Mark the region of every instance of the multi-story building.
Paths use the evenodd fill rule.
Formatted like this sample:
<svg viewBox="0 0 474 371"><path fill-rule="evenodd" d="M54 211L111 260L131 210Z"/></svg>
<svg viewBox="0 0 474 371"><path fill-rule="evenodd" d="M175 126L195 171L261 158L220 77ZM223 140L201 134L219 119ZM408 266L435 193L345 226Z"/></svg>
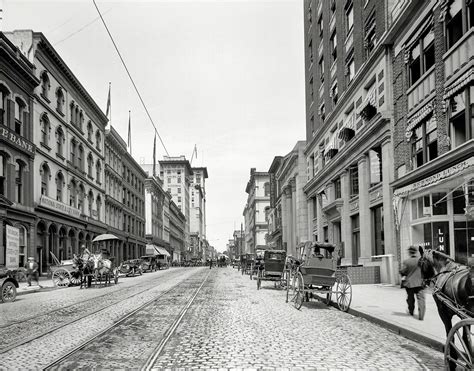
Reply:
<svg viewBox="0 0 474 371"><path fill-rule="evenodd" d="M266 236L268 231L268 227L265 216L265 209L269 207L270 197L270 189L269 174L266 172L257 172L255 168L251 168L250 173L250 178L246 187L246 193L248 194L247 203L244 209L245 229L246 253L254 253L257 248L266 246Z"/></svg>
<svg viewBox="0 0 474 371"><path fill-rule="evenodd" d="M108 119L43 34L27 30L6 33L7 37L11 40L36 68L35 73L40 82L34 93L35 100L31 119L33 123L33 141L36 146L36 152L33 170L34 176L32 191L37 219L32 237L42 273L46 272L48 265L53 262L51 252L60 259L71 258L73 253L78 253L81 245L91 246L92 238L108 230L105 221L104 157L104 135Z"/></svg>
<svg viewBox="0 0 474 371"><path fill-rule="evenodd" d="M125 249L129 254L128 258L135 258L144 255L146 251L145 224L145 181L147 174L128 152L122 158L122 188L123 220L122 227L126 234L125 239Z"/></svg>
<svg viewBox="0 0 474 371"><path fill-rule="evenodd" d="M235 230L233 234L233 238L235 249L235 257L233 258L239 258L240 260L240 255L244 253L245 253L244 240L245 236L244 235L243 230Z"/></svg>
<svg viewBox="0 0 474 371"><path fill-rule="evenodd" d="M175 204L186 218L185 229L185 241L183 253L184 253L183 259L190 259L192 255L190 248L190 191L191 179L193 175L192 169L188 160L183 156L174 157L164 156L163 160L159 160L160 168L160 176L163 181L163 188L170 193Z"/></svg>
<svg viewBox="0 0 474 371"><path fill-rule="evenodd" d="M34 197L31 191L34 183L34 160L36 147L33 142L34 125L33 120L33 96L35 87L41 83L35 73L35 67L25 56L17 52L17 47L0 31L0 265L4 265L10 269L16 269L24 264L28 255L37 258L34 241L35 227ZM7 255L7 246L11 247Z"/></svg>
<svg viewBox="0 0 474 371"><path fill-rule="evenodd" d="M120 261L141 256L145 253L144 196L145 175L138 166L132 156L128 153L126 143L111 125L106 129L105 136L105 188L106 192L105 201L105 219L109 233L116 235L120 239L105 242L107 250Z"/></svg>
<svg viewBox="0 0 474 371"><path fill-rule="evenodd" d="M207 167L200 167L198 168L192 168L193 175L191 177L190 191L191 195L190 200L190 220L189 218L191 241L191 256L202 259L204 254L203 245L206 238L206 197L205 180L208 178Z"/></svg>
<svg viewBox="0 0 474 371"><path fill-rule="evenodd" d="M390 184L393 180L393 147L391 135L392 115L392 99L391 58L386 46L382 41L388 21L386 14L391 12L392 2L375 0L355 1L342 1L304 0L305 19L306 93L306 131L307 183L304 189L307 196L308 216L308 233L315 240L335 243L341 246L342 264L382 265L378 257L389 254L396 256L393 213Z"/></svg>
<svg viewBox="0 0 474 371"><path fill-rule="evenodd" d="M474 253L474 224L473 220L474 190L474 48L474 2L461 0L444 1L402 1L393 11L393 24L388 33L387 43L393 45L394 127L393 135L394 141L395 179L393 183L397 239L400 250L399 261L407 256L406 248L410 245L424 245L444 252L460 263L472 265Z"/></svg>
<svg viewBox="0 0 474 371"><path fill-rule="evenodd" d="M187 224L185 215L181 212L181 208L176 205L172 199L169 204L169 229L170 247L173 253L172 257L173 261L177 262L181 262L190 258L185 248L186 244L186 224Z"/></svg>
<svg viewBox="0 0 474 371"><path fill-rule="evenodd" d="M296 256L298 243L308 241L308 219L307 200L303 189L307 181L307 176L306 157L304 153L306 141L298 141L290 153L283 157L279 156L275 157L273 162L269 169L270 181L270 206L267 210L267 217L269 226L268 237L268 243L275 248L286 250L288 254Z"/></svg>

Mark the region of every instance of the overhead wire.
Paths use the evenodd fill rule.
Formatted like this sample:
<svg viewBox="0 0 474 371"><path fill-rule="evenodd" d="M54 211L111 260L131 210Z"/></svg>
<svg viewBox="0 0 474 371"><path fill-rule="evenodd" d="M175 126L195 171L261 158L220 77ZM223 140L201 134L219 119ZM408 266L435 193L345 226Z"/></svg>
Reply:
<svg viewBox="0 0 474 371"><path fill-rule="evenodd" d="M108 34L121 61L133 86L152 125L167 155L169 156L168 151L162 139L152 118L142 97L136 85L122 56L106 23L97 5L95 0L92 0L97 11Z"/></svg>

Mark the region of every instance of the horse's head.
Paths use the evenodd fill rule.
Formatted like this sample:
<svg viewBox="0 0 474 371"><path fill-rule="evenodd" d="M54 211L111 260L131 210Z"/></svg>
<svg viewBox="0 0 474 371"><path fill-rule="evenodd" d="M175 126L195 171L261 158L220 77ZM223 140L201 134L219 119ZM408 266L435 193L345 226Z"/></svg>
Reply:
<svg viewBox="0 0 474 371"><path fill-rule="evenodd" d="M432 249L424 249L420 245L419 249L421 257L419 261L419 265L421 269L422 275L424 279L430 279L440 272L442 268L448 264L451 259L445 254L439 251Z"/></svg>
<svg viewBox="0 0 474 371"><path fill-rule="evenodd" d="M92 262L94 270L102 268L103 264L102 254L98 254L96 255L91 255L90 261Z"/></svg>
<svg viewBox="0 0 474 371"><path fill-rule="evenodd" d="M84 261L81 257L74 254L72 259L73 267L77 269L82 270L84 265Z"/></svg>

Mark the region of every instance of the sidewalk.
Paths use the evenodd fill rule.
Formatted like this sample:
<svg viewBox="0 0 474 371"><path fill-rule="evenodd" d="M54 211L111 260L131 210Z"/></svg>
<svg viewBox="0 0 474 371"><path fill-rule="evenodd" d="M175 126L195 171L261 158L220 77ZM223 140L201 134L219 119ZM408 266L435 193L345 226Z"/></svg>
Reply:
<svg viewBox="0 0 474 371"><path fill-rule="evenodd" d="M372 322L376 323L414 341L420 342L438 350L443 351L446 337L444 326L438 314L437 308L430 290L425 290L426 306L426 313L423 321L418 320L418 308L416 303L415 308L415 316L409 316L406 312L407 308L406 297L406 291L398 287L378 284L376 285L352 285L353 292L352 301L349 311L351 314L365 318ZM457 321L455 316L452 323Z"/></svg>
<svg viewBox="0 0 474 371"><path fill-rule="evenodd" d="M39 282L42 287L38 286L36 281L32 280L32 284L33 285L29 286L28 285L25 278L25 281L19 282L19 287L17 290L17 296L22 295L28 294L41 291L47 291L51 290L56 289L56 288L53 283L51 278L45 276L41 276L40 278L39 276Z"/></svg>

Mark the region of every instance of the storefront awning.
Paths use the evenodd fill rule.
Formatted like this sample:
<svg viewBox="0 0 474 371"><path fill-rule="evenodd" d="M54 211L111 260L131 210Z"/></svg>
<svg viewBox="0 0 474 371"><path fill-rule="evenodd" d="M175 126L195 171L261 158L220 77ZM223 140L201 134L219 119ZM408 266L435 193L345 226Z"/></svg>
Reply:
<svg viewBox="0 0 474 371"><path fill-rule="evenodd" d="M407 123L406 134L407 140L411 137L413 129L424 119L433 112L433 106L432 102L429 102L429 103L419 110L418 112L408 119Z"/></svg>
<svg viewBox="0 0 474 371"><path fill-rule="evenodd" d="M147 244L146 247L146 252L147 254L160 255L164 255L169 257L170 255L167 250L162 247L157 246L152 244Z"/></svg>
<svg viewBox="0 0 474 371"><path fill-rule="evenodd" d="M471 67L454 82L447 87L445 89L445 93L443 97L445 101L446 100L450 98L454 95L472 82L474 81L474 67Z"/></svg>

